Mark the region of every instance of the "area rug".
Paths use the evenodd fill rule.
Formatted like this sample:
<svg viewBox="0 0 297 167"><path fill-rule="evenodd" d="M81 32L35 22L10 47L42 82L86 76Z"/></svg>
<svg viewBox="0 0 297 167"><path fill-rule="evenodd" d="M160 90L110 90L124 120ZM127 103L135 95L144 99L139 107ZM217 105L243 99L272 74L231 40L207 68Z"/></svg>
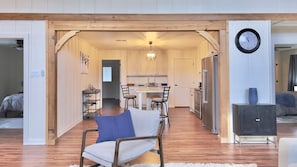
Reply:
<svg viewBox="0 0 297 167"><path fill-rule="evenodd" d="M0 118L0 129L4 129L2 128L9 129L22 129L23 127L23 118Z"/></svg>
<svg viewBox="0 0 297 167"><path fill-rule="evenodd" d="M297 116L280 116L282 117L277 117L277 123L297 123Z"/></svg>
<svg viewBox="0 0 297 167"><path fill-rule="evenodd" d="M257 165L255 164L228 164L210 163L167 163L166 162L165 167L257 167ZM122 167L158 167L161 165L157 164L136 164L134 165L130 166L128 165ZM71 165L68 167L79 167L79 165ZM90 167L88 166L83 166L86 167ZM103 166L99 166L97 167L101 167Z"/></svg>

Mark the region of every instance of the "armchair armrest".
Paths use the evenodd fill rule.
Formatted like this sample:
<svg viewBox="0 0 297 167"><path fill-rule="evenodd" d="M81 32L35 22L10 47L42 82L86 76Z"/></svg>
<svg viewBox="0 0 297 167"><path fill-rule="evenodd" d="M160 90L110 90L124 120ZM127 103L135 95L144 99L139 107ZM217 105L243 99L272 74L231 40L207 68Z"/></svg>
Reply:
<svg viewBox="0 0 297 167"><path fill-rule="evenodd" d="M99 130L97 129L86 129L88 130L84 130L83 133L82 139L81 150L81 159L80 163L83 163L82 158L83 158L82 155L85 148L86 140L87 133L92 132L96 132Z"/></svg>
<svg viewBox="0 0 297 167"><path fill-rule="evenodd" d="M119 138L116 140L115 149L114 156L113 167L117 167L118 165L118 159L119 153L120 143L128 141L142 140L149 139L158 139L158 136L143 136L139 137L131 137L123 138Z"/></svg>
<svg viewBox="0 0 297 167"><path fill-rule="evenodd" d="M159 147L159 151L157 151L160 155L162 157L161 160L161 164L165 165L164 164L163 159L162 142L162 135L164 130L165 122L166 121L162 120L160 122L159 131L157 135L153 136L144 136L136 137L118 138L116 141L114 156L113 167L115 166L116 167L118 166L118 162L119 150L120 144L121 142L130 141L140 140L151 139L158 139Z"/></svg>

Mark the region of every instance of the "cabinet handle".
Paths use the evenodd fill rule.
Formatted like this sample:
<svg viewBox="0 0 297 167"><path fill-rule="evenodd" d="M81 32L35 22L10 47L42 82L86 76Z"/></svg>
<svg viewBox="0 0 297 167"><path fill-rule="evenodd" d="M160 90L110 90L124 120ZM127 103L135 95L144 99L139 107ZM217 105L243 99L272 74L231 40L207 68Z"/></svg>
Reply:
<svg viewBox="0 0 297 167"><path fill-rule="evenodd" d="M260 122L262 120L260 118L256 118L255 120L256 122Z"/></svg>

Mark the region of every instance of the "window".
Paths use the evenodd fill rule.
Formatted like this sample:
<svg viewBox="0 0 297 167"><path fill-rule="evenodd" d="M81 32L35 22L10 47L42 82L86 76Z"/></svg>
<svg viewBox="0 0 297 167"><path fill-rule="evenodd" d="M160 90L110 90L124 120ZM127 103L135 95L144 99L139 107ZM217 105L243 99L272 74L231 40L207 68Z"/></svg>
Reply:
<svg viewBox="0 0 297 167"><path fill-rule="evenodd" d="M112 67L103 67L103 82L112 82Z"/></svg>

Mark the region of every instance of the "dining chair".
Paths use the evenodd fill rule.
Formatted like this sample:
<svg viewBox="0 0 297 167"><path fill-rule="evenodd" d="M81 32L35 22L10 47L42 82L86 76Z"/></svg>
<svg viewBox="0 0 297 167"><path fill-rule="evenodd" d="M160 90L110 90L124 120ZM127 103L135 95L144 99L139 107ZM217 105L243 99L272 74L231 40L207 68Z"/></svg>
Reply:
<svg viewBox="0 0 297 167"><path fill-rule="evenodd" d="M162 88L164 89L163 90L162 97L152 98L152 100L151 104L152 108L157 107L155 108L160 109L160 116L162 119L166 119L167 117L168 124L170 128L170 124L168 110L168 100L169 96L170 86L166 86ZM165 110L163 106L165 105Z"/></svg>
<svg viewBox="0 0 297 167"><path fill-rule="evenodd" d="M134 94L130 94L130 90L128 85L121 85L122 92L123 96L125 99L125 105L124 109L128 109L129 100L132 100L133 102L133 106L135 109L136 105L136 97L138 97Z"/></svg>

